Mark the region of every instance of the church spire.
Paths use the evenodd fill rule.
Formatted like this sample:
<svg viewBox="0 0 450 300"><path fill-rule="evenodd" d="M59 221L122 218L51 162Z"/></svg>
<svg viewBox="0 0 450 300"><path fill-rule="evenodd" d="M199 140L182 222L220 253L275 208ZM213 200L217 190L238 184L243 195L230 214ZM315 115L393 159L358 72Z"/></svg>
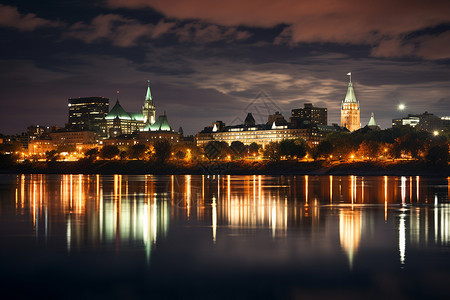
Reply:
<svg viewBox="0 0 450 300"><path fill-rule="evenodd" d="M374 118L374 114L372 111L371 115L368 125L369 126L377 126L377 125Z"/></svg>
<svg viewBox="0 0 450 300"><path fill-rule="evenodd" d="M358 102L355 95L351 78L351 72L346 75L349 76L350 76L350 80L349 80L347 93L343 102L348 103L358 103Z"/></svg>
<svg viewBox="0 0 450 300"><path fill-rule="evenodd" d="M145 101L152 101L152 97L150 87L150 80L146 80L148 81L148 86L146 96Z"/></svg>

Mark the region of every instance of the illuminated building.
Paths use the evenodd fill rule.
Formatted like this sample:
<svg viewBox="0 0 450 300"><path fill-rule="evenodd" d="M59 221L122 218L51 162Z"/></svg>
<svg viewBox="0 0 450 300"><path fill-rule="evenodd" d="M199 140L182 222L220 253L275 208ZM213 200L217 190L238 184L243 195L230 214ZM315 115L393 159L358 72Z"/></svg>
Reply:
<svg viewBox="0 0 450 300"><path fill-rule="evenodd" d="M349 73L350 77L347 93L344 100L342 101L341 108L341 126L347 128L351 132L360 129L360 111L359 102L356 98L351 79L351 73Z"/></svg>
<svg viewBox="0 0 450 300"><path fill-rule="evenodd" d="M31 154L43 154L47 152L48 151L56 150L57 149L57 145L49 138L45 139L35 139L30 141L28 145L28 152Z"/></svg>
<svg viewBox="0 0 450 300"><path fill-rule="evenodd" d="M196 142L199 147L211 141L222 141L230 144L234 141L239 141L249 146L253 142L263 146L263 147L271 142L279 142L284 139L290 139L303 138L311 145L318 144L321 139L320 133L315 128L289 128L289 125L279 124L275 121L271 124L255 124L255 120L250 112L246 118L244 124L232 126L224 126L220 129L218 129L217 124L218 122L213 123L213 126L207 127L196 136Z"/></svg>
<svg viewBox="0 0 450 300"><path fill-rule="evenodd" d="M392 120L392 127L403 126L408 126L416 128L418 130L432 132L436 130L441 130L446 124L446 117L441 118L433 114L426 112L422 114L410 114L406 117ZM447 125L449 119L447 116Z"/></svg>
<svg viewBox="0 0 450 300"><path fill-rule="evenodd" d="M290 118L291 123L295 123L299 125L306 123L313 124L327 125L327 108L314 107L312 103L305 103L303 108L297 109L293 109L291 119Z"/></svg>
<svg viewBox="0 0 450 300"><path fill-rule="evenodd" d="M392 120L392 125L393 127L400 126L407 126L414 127L418 125L420 121L420 118L416 115L409 114L408 117L401 118Z"/></svg>
<svg viewBox="0 0 450 300"><path fill-rule="evenodd" d="M105 116L106 126L106 130L109 137L114 138L124 134L132 134L138 132L162 132L167 133L169 132L175 134L168 122L166 114L160 115L158 119L155 119L155 113L156 109L154 105L149 82L149 80L145 100L140 113L134 113L125 111L117 99L116 103L109 113Z"/></svg>
<svg viewBox="0 0 450 300"><path fill-rule="evenodd" d="M104 97L87 97L83 98L72 98L68 99L68 106L69 110L68 121L68 128L75 130L81 130L94 131L98 133L99 135L106 136L106 132L104 130L104 124L103 124L105 116L108 114L109 104L109 99Z"/></svg>
<svg viewBox="0 0 450 300"><path fill-rule="evenodd" d="M143 107L142 106L142 110L143 120L144 124L154 124L155 122L155 113L156 109L154 105L153 100L151 93L150 86L150 82L148 79L148 86L146 95Z"/></svg>
<svg viewBox="0 0 450 300"><path fill-rule="evenodd" d="M158 140L165 139L172 143L178 143L180 140L180 133L173 131L169 123L166 114L160 116L153 124L147 123L143 129L139 131L135 131L131 134L115 134L112 131L111 138L103 140L103 145L130 146L134 145L138 143L145 144L150 144Z"/></svg>
<svg viewBox="0 0 450 300"><path fill-rule="evenodd" d="M49 134L54 144L58 146L80 146L84 148L91 148L97 145L97 134L92 131L58 131Z"/></svg>

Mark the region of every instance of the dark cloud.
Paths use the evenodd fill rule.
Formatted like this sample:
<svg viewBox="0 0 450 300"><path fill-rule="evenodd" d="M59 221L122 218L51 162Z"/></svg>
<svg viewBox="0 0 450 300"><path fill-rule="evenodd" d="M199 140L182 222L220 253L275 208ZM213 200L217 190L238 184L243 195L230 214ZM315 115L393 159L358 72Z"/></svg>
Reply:
<svg viewBox="0 0 450 300"><path fill-rule="evenodd" d="M17 7L5 5L0 5L0 27L9 27L17 29L23 31L32 31L38 28L45 27L56 27L62 25L58 22L44 19L39 17L32 13L24 14L20 13Z"/></svg>
<svg viewBox="0 0 450 300"><path fill-rule="evenodd" d="M324 0L309 1L289 0L274 1L270 0L256 0L250 1L232 0L219 2L206 0L108 0L109 7L123 7L132 9L150 7L171 18L184 19L197 19L216 24L228 26L271 27L281 24L285 24L289 26L275 42L279 43L284 40L294 43L303 42L324 42L362 44L375 44L382 39L398 37L404 34L450 22L450 2L442 0L427 1L415 0L392 1L388 0L370 1L338 0L334 1Z"/></svg>
<svg viewBox="0 0 450 300"><path fill-rule="evenodd" d="M82 22L78 22L70 27L67 36L77 38L87 43L90 43L101 40L110 40L115 46L125 47L134 46L140 38L145 37L152 38L156 38L169 31L175 24L175 23L162 20L155 24L143 24L135 20L126 18L120 15L114 14L105 14L94 17L89 24Z"/></svg>

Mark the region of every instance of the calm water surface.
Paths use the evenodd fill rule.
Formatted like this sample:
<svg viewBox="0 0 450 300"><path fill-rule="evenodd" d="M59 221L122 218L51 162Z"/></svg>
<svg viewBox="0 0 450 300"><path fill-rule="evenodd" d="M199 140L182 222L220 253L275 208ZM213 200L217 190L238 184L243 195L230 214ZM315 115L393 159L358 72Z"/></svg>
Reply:
<svg viewBox="0 0 450 300"><path fill-rule="evenodd" d="M0 179L0 284L3 293L19 298L31 297L68 298L194 298L198 299L225 298L229 299L262 298L290 299L431 298L450 298L450 229L449 178L329 176L197 176L3 175Z"/></svg>

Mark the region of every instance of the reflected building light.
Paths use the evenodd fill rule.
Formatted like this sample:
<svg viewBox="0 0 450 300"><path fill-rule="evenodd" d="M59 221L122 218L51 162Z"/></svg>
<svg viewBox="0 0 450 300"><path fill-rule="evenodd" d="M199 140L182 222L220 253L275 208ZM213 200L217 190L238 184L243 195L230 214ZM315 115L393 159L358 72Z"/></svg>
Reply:
<svg viewBox="0 0 450 300"><path fill-rule="evenodd" d="M271 211L271 219L272 235L273 240L276 236L276 231L277 227L276 224L277 220L275 199L273 202L273 205Z"/></svg>
<svg viewBox="0 0 450 300"><path fill-rule="evenodd" d="M359 245L361 237L361 217L359 211L341 210L339 216L339 225L340 241L341 247L347 255L349 262L349 266L351 270L353 267L354 258L358 250Z"/></svg>
<svg viewBox="0 0 450 300"><path fill-rule="evenodd" d="M227 198L229 202L231 198L231 188L230 175L227 175ZM218 192L219 194L219 190L218 188Z"/></svg>
<svg viewBox="0 0 450 300"><path fill-rule="evenodd" d="M434 212L434 232L435 242L437 245L438 241L438 231L439 223L438 225L439 219L439 209L435 203Z"/></svg>
<svg viewBox="0 0 450 300"><path fill-rule="evenodd" d="M143 227L142 233L142 237L145 247L146 253L147 263L149 263L151 248L151 244L149 234L149 213L150 215L149 209L149 205L148 203L144 203L144 210L142 224L142 229Z"/></svg>
<svg viewBox="0 0 450 300"><path fill-rule="evenodd" d="M406 235L405 216L406 216L403 212L401 215L400 213L399 232L399 248L400 258L400 262L403 266L405 264L406 244Z"/></svg>
<svg viewBox="0 0 450 300"><path fill-rule="evenodd" d="M205 199L205 175L202 175L202 200L204 203Z"/></svg>
<svg viewBox="0 0 450 300"><path fill-rule="evenodd" d="M69 212L72 212L73 204L73 176L71 173L69 176L70 179L69 184Z"/></svg>
<svg viewBox="0 0 450 300"><path fill-rule="evenodd" d="M34 179L33 182L33 205L32 209L33 213L33 228L36 232L36 236L37 235L36 224L37 226L36 221L37 216L36 211L36 183Z"/></svg>
<svg viewBox="0 0 450 300"><path fill-rule="evenodd" d="M155 202L151 206L152 215L151 220L151 227L152 237L151 239L152 243L156 243L157 238L158 220L158 208Z"/></svg>
<svg viewBox="0 0 450 300"><path fill-rule="evenodd" d="M351 204L354 204L354 190L355 186L354 179L355 181L355 176L351 175L353 176L350 176L351 181L351 185L350 189L351 193Z"/></svg>
<svg viewBox="0 0 450 300"><path fill-rule="evenodd" d="M217 210L216 199L213 195L212 202L212 226L213 242L215 245L216 241L217 221Z"/></svg>
<svg viewBox="0 0 450 300"><path fill-rule="evenodd" d="M190 211L191 205L190 207L191 195L191 176L189 175L185 175L186 189L186 196L187 214L187 219L189 220L190 215Z"/></svg>
<svg viewBox="0 0 450 300"><path fill-rule="evenodd" d="M305 204L307 207L308 203L308 182L309 178L308 175L306 175L304 176L305 180L305 200L306 202Z"/></svg>
<svg viewBox="0 0 450 300"><path fill-rule="evenodd" d="M333 200L333 177L331 174L329 177L329 196L330 204L332 204Z"/></svg>
<svg viewBox="0 0 450 300"><path fill-rule="evenodd" d="M419 183L419 176L416 176L416 200L418 204L420 197L419 190L420 192Z"/></svg>
<svg viewBox="0 0 450 300"><path fill-rule="evenodd" d="M405 204L406 196L406 182L407 180L405 176L402 176L401 179L401 196L402 206L406 205Z"/></svg>
<svg viewBox="0 0 450 300"><path fill-rule="evenodd" d="M69 254L71 250L71 216L69 213L67 221L66 236L67 250Z"/></svg>
<svg viewBox="0 0 450 300"><path fill-rule="evenodd" d="M24 208L25 196L25 175L21 175L21 190L20 205L21 203L20 208L22 209Z"/></svg>
<svg viewBox="0 0 450 300"><path fill-rule="evenodd" d="M387 183L388 185L387 180L388 179L387 176L384 176L384 199L385 215L385 222L387 222Z"/></svg>
<svg viewBox="0 0 450 300"><path fill-rule="evenodd" d="M99 238L101 243L103 240L103 225L104 219L103 221L104 211L104 207L103 194L103 190L102 188L99 192Z"/></svg>
<svg viewBox="0 0 450 300"><path fill-rule="evenodd" d="M410 203L412 203L412 178L410 175L409 185L410 189L409 188Z"/></svg>
<svg viewBox="0 0 450 300"><path fill-rule="evenodd" d="M15 191L15 207L16 213L17 215L18 205L18 188L16 188Z"/></svg>
<svg viewBox="0 0 450 300"><path fill-rule="evenodd" d="M256 201L256 175L253 175L253 202L255 205Z"/></svg>
<svg viewBox="0 0 450 300"><path fill-rule="evenodd" d="M361 200L363 204L364 202L364 187L365 189L364 182L364 177L362 177L361 180Z"/></svg>
<svg viewBox="0 0 450 300"><path fill-rule="evenodd" d="M440 208L440 239L441 245L447 245L450 241L450 236L449 232L450 222L449 223L450 213L449 205L448 203L446 204L442 204Z"/></svg>
<svg viewBox="0 0 450 300"><path fill-rule="evenodd" d="M174 205L174 175L171 175L171 204Z"/></svg>

